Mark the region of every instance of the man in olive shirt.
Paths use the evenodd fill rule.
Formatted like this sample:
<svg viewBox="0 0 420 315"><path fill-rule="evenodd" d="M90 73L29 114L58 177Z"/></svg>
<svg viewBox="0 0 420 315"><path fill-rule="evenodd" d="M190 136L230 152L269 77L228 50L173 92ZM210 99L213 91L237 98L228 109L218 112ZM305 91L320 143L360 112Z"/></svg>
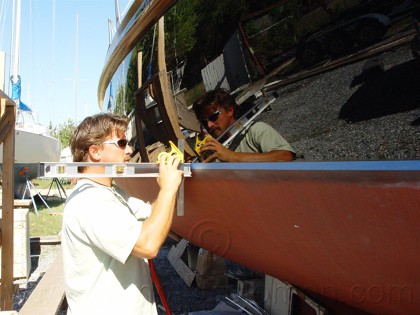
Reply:
<svg viewBox="0 0 420 315"><path fill-rule="evenodd" d="M208 132L213 138L207 139L205 143L200 147L200 152L209 151L213 153L205 158L203 162L211 162L217 160L224 162L263 162L292 161L294 157L295 153L289 144L274 128L263 122L254 122L249 125L236 136L228 148L224 147L220 142L216 140L219 136L236 122L236 113L239 107L236 103L234 98L226 89L217 89L208 92L193 104L193 108L197 117Z"/></svg>

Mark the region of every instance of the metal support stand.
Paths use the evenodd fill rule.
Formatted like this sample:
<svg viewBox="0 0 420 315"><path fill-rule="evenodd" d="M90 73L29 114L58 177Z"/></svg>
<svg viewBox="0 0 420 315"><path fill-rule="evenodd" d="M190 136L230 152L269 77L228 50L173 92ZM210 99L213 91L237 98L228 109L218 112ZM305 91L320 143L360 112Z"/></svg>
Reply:
<svg viewBox="0 0 420 315"><path fill-rule="evenodd" d="M31 199L32 200L36 215L38 216L38 212L36 203L34 198L31 193L31 188L34 189L37 194L46 207L49 209L50 214L53 212L39 192L37 190L30 180L26 176L26 187L22 197L22 200L25 199L26 194L27 190Z"/></svg>
<svg viewBox="0 0 420 315"><path fill-rule="evenodd" d="M62 192L67 200L67 196L65 190L62 185L58 178L54 177L56 178L53 178L48 191L46 198L46 200L48 200L49 194L54 183L55 183L57 188L62 202L64 201Z"/></svg>

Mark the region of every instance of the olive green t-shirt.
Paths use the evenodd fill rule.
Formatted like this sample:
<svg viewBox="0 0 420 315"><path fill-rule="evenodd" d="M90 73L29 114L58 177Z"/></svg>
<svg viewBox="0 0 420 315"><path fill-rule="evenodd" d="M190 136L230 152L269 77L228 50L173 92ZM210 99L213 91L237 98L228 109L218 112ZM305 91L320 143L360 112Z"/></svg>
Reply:
<svg viewBox="0 0 420 315"><path fill-rule="evenodd" d="M286 150L295 153L295 152L287 141L273 128L269 125L263 122L254 122L249 128L245 128L245 129L235 137L243 137L239 144L234 150L236 152L259 153L263 153L270 152L274 150ZM235 143L235 138L231 144Z"/></svg>

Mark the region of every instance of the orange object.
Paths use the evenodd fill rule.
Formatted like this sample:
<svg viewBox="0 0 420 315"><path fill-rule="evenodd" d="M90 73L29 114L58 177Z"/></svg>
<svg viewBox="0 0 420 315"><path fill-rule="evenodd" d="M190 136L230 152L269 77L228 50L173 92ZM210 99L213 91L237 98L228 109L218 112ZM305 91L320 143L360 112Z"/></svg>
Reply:
<svg viewBox="0 0 420 315"><path fill-rule="evenodd" d="M169 305L168 303L162 287L160 283L156 268L152 259L148 259L149 268L151 273L151 278L157 290L162 303L165 309L165 311L167 315L171 315L172 314L170 310Z"/></svg>

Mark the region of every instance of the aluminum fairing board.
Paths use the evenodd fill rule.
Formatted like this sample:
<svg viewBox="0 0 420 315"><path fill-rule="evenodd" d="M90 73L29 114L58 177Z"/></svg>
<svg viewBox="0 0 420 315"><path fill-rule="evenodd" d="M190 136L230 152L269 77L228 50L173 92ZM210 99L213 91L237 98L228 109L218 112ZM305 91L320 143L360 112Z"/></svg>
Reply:
<svg viewBox="0 0 420 315"><path fill-rule="evenodd" d="M342 168L344 162L327 164L334 167L297 169L297 163L275 163L283 166L271 168L271 163L226 164L220 163L192 165L192 178L185 178L185 215L174 217L173 231L195 244L241 264L288 282L302 289L337 300L369 312L401 314L415 313L420 307L420 255L418 248L420 233L417 226L420 219L420 175L419 161L410 165L411 170L404 169L403 162L378 164L370 170L351 166L356 164L348 163L349 171ZM146 200L153 200L158 189L155 179L127 179L118 180L130 193Z"/></svg>

